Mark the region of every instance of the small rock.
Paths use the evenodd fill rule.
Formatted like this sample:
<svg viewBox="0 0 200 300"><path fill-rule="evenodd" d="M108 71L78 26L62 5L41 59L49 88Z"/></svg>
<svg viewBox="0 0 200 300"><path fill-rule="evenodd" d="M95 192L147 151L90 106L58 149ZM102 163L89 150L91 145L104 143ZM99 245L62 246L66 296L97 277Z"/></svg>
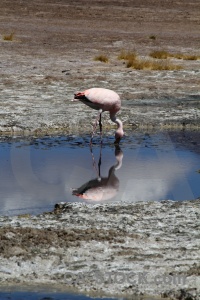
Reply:
<svg viewBox="0 0 200 300"><path fill-rule="evenodd" d="M22 247L16 246L12 246L14 247L9 248L7 252L8 255L15 256L21 255L26 253L26 250L21 248Z"/></svg>
<svg viewBox="0 0 200 300"><path fill-rule="evenodd" d="M12 239L17 235L15 233L11 232L7 232L5 235L6 238L8 239Z"/></svg>

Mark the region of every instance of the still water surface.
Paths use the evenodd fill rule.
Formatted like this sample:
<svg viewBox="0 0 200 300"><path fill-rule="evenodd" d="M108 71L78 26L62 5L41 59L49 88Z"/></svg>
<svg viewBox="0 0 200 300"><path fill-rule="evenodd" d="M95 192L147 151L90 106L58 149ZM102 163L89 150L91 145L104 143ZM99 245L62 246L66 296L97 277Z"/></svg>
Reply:
<svg viewBox="0 0 200 300"><path fill-rule="evenodd" d="M98 298L99 297L92 298L88 296L76 294L68 293L51 292L43 292L23 291L18 291L13 290L9 291L0 291L0 300L91 300L93 299L98 300L102 300L102 298ZM126 298L103 298L105 300L123 300Z"/></svg>
<svg viewBox="0 0 200 300"><path fill-rule="evenodd" d="M91 151L89 144L89 135L79 137L75 136L48 137L23 140L18 138L12 139L2 138L0 145L0 215L10 215L28 213L39 213L53 209L56 202L70 202L101 203L125 201L131 202L146 201L158 201L168 199L178 201L195 199L200 197L200 132L196 131L192 132L178 131L180 132L156 132L150 133L138 132L128 133L121 143L119 148L114 147L112 137L104 137L102 148L98 138L94 139L94 143Z"/></svg>

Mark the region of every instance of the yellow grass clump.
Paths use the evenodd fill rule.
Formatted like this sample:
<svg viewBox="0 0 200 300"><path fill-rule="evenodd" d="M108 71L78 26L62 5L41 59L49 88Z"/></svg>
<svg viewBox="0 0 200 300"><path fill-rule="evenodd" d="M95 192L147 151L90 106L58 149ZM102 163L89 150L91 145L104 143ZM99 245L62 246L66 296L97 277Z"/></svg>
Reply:
<svg viewBox="0 0 200 300"><path fill-rule="evenodd" d="M164 50L160 50L158 51L154 51L149 54L150 57L157 59L162 59L173 58L187 60L196 60L200 59L200 56L196 55L194 55L178 53L172 54L174 53L170 53Z"/></svg>
<svg viewBox="0 0 200 300"><path fill-rule="evenodd" d="M171 55L169 52L168 52L164 50L159 50L161 51L154 51L149 54L150 57L157 59L166 59L172 56Z"/></svg>
<svg viewBox="0 0 200 300"><path fill-rule="evenodd" d="M157 62L150 60L146 60L141 59L137 60L133 60L135 61L129 60L128 60L126 65L128 69L129 68L132 68L138 70L167 70L171 71L174 70L178 70L182 69L182 67L177 65L171 64L164 62Z"/></svg>
<svg viewBox="0 0 200 300"><path fill-rule="evenodd" d="M182 69L182 67L177 65L171 64L165 61L155 61L151 59L140 59L136 53L137 52L133 52L122 50L118 57L118 59L122 59L127 61L126 63L126 67L128 68L132 68L138 70L178 70ZM167 52L163 51L162 52L162 58L166 58Z"/></svg>
<svg viewBox="0 0 200 300"><path fill-rule="evenodd" d="M136 60L137 58L137 56L136 52L132 51L134 52L122 50L120 54L118 55L118 59L121 60Z"/></svg>
<svg viewBox="0 0 200 300"><path fill-rule="evenodd" d="M108 63L108 61L109 61L107 56L105 55L99 55L95 57L94 60L96 61L105 62L103 63Z"/></svg>
<svg viewBox="0 0 200 300"><path fill-rule="evenodd" d="M6 35L3 36L3 40L8 41L13 41L14 33L10 33L12 34Z"/></svg>
<svg viewBox="0 0 200 300"><path fill-rule="evenodd" d="M173 57L177 59L190 60L199 60L200 58L200 56L196 55L184 54L178 53L176 54L172 54L172 58Z"/></svg>

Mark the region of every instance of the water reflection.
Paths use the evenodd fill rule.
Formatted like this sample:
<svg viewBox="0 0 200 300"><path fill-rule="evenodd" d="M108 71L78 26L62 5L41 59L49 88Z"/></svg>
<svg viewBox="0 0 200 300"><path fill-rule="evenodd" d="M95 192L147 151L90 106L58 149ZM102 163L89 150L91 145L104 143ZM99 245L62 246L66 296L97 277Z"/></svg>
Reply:
<svg viewBox="0 0 200 300"><path fill-rule="evenodd" d="M100 153L98 165L98 170L97 170L92 148L90 148L91 150L92 157L93 161L93 165L97 172L97 178L88 181L82 185L78 188L73 189L72 194L76 196L85 200L102 201L112 199L118 193L119 189L119 180L116 176L114 171L120 169L122 165L123 153L118 144L115 147L115 155L117 162L116 164L110 167L107 177L101 177L102 150ZM102 143L101 146L102 148Z"/></svg>
<svg viewBox="0 0 200 300"><path fill-rule="evenodd" d="M168 199L178 201L195 199L200 196L200 160L199 148L196 144L199 140L196 133L193 139L192 133L185 135L179 133L171 135L165 132L147 134L134 132L128 135L121 145L121 149L113 147L113 138L107 139L105 137L99 158L99 144L93 144L93 169L89 144L90 136L76 137L72 136L39 138L30 140L4 140L0 144L0 214L37 213L53 209L55 203L62 202L91 201L95 202L108 201L116 202L121 201L131 202L144 201L158 201Z"/></svg>

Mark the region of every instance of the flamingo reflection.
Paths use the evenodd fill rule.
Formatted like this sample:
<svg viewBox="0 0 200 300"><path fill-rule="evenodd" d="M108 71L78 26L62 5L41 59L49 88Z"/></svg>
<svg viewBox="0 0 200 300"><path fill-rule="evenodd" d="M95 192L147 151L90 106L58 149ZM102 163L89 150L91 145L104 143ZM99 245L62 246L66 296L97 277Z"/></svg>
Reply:
<svg viewBox="0 0 200 300"><path fill-rule="evenodd" d="M100 154L98 166L97 178L89 181L84 184L80 187L72 190L72 194L85 200L99 201L103 201L108 200L112 198L118 193L119 187L119 179L116 177L115 172L116 170L120 169L122 165L123 153L119 146L120 145L115 145L115 155L117 162L115 165L111 166L108 173L108 177L101 177L101 170L100 172L101 164L101 152L100 150ZM97 171L96 165L92 151L92 148L90 148L93 160L93 165L96 169Z"/></svg>

